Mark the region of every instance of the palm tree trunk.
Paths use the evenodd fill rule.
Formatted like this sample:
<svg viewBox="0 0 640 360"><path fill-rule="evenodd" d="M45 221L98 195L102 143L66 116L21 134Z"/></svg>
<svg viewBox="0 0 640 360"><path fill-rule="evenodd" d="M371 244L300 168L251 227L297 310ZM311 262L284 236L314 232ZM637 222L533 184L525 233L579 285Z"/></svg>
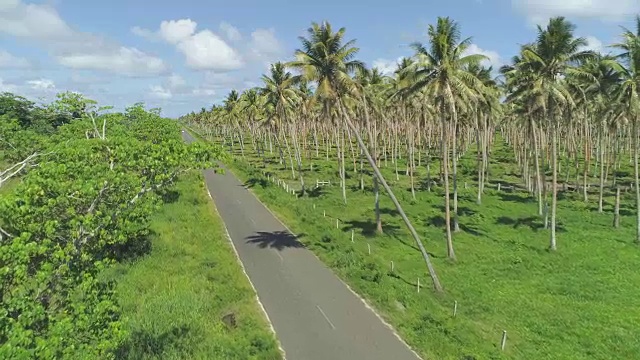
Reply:
<svg viewBox="0 0 640 360"><path fill-rule="evenodd" d="M554 121L550 127L551 131L552 153L552 196L551 221L550 244L550 250L555 251L556 249L556 221L557 199L557 176L558 172L557 153L557 126Z"/></svg>
<svg viewBox="0 0 640 360"><path fill-rule="evenodd" d="M354 133L358 144L364 153L377 178L379 179L395 206L417 244L420 250L427 267L430 276L435 290L438 292L442 292L443 290L428 253L415 229L406 215L390 187L385 180L363 141L351 120L344 109L342 104L339 100L338 104L341 114L346 124Z"/></svg>
<svg viewBox="0 0 640 360"><path fill-rule="evenodd" d="M444 114L441 114L442 138L441 145L442 143L442 155L443 159L442 163L444 187L445 187L445 220L446 236L447 252L449 259L455 260L455 254L452 241L451 227L450 200L449 175L449 153L447 135L447 126Z"/></svg>
<svg viewBox="0 0 640 360"><path fill-rule="evenodd" d="M640 159L639 155L638 146L638 136L640 135L638 129L638 124L639 118L636 118L633 124L633 144L634 166L634 176L636 197L637 215L637 228L636 243L640 245L640 176L639 165L638 163Z"/></svg>

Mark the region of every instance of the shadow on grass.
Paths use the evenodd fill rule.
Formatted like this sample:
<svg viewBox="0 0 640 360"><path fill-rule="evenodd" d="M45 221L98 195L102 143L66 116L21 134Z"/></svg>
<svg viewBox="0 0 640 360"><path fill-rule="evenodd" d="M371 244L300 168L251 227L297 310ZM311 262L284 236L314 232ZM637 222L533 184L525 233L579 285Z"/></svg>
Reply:
<svg viewBox="0 0 640 360"><path fill-rule="evenodd" d="M511 225L514 229L518 229L519 227L524 226L528 227L535 232L541 229L544 229L544 225L542 220L537 216L531 216L527 217L515 218L505 216L501 216L496 219L496 224L503 225ZM566 232L565 228L560 222L556 222L556 231L561 232Z"/></svg>
<svg viewBox="0 0 640 360"><path fill-rule="evenodd" d="M444 225L446 225L444 216L440 216L436 215L431 217L427 219L427 223L432 226L446 230ZM482 236L486 234L476 227L471 226L463 224L459 220L459 226L461 230L472 235L477 236ZM451 221L451 230L453 231L454 222L452 216Z"/></svg>
<svg viewBox="0 0 640 360"><path fill-rule="evenodd" d="M323 188L325 187L314 187L310 189L307 189L306 195L311 198L316 198L321 196L325 194L326 192L327 191Z"/></svg>
<svg viewBox="0 0 640 360"><path fill-rule="evenodd" d="M166 350L173 348L178 349L185 347L182 343L186 338L190 336L190 330L186 325L175 326L170 330L164 332L158 335L152 333L148 331L134 331L126 342L118 350L116 354L116 358L121 359L139 359L153 357L162 357ZM184 348L185 352L190 349Z"/></svg>
<svg viewBox="0 0 640 360"><path fill-rule="evenodd" d="M254 188L255 186L266 187L268 184L268 180L265 178L251 178L246 181L245 182L242 186L246 189Z"/></svg>
<svg viewBox="0 0 640 360"><path fill-rule="evenodd" d="M535 199L527 194L514 192L515 193L511 193L501 192L498 195L502 201L514 202L521 203L528 203L536 201Z"/></svg>
<svg viewBox="0 0 640 360"><path fill-rule="evenodd" d="M158 233L150 229L145 233L141 233L130 237L126 243L122 244L115 244L111 246L110 250L112 258L119 262L128 262L147 255L152 251L152 245L151 238Z"/></svg>
<svg viewBox="0 0 640 360"><path fill-rule="evenodd" d="M366 237L373 237L377 235L377 225L374 221L370 221L351 220L343 223L347 225L342 228L343 231L360 230L360 234ZM395 234L400 228L398 226L390 224L383 224L383 233L391 235Z"/></svg>
<svg viewBox="0 0 640 360"><path fill-rule="evenodd" d="M246 238L245 237L246 243L255 244L260 248L272 248L281 251L286 248L304 248L305 246L297 240L306 234L300 234L297 236L285 231L265 232L260 231Z"/></svg>
<svg viewBox="0 0 640 360"><path fill-rule="evenodd" d="M180 193L178 191L172 190L166 190L161 193L162 202L166 204L170 203L174 203L178 201L180 197Z"/></svg>

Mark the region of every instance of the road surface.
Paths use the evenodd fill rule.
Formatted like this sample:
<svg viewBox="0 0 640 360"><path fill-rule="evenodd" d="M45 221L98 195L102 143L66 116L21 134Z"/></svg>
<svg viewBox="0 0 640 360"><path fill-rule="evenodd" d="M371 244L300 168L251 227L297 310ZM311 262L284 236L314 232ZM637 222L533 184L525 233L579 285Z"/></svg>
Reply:
<svg viewBox="0 0 640 360"><path fill-rule="evenodd" d="M329 269L297 240L231 172L217 174L207 169L204 173L206 185L224 222L241 261L273 326L288 360L418 360L418 356L413 352ZM182 135L187 142L195 141L186 130Z"/></svg>

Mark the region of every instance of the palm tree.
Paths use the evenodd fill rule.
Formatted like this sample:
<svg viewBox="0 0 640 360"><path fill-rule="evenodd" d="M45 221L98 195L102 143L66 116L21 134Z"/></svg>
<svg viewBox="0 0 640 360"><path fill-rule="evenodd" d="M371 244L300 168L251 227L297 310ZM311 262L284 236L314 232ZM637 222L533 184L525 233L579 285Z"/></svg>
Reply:
<svg viewBox="0 0 640 360"><path fill-rule="evenodd" d="M546 28L538 27L538 35L535 43L523 49L523 68L534 76L535 82L534 90L539 96L541 110L543 115L547 120L547 126L550 132L552 172L552 198L551 215L550 250L556 250L556 224L558 164L557 160L558 130L563 119L567 114L568 109L572 108L575 104L563 77L568 76L592 79L593 76L578 68L579 63L593 57L594 53L590 51L579 51L588 44L584 38L575 38L573 34L575 26L563 17L551 18Z"/></svg>
<svg viewBox="0 0 640 360"><path fill-rule="evenodd" d="M639 163L640 159L638 145L638 138L640 135L639 123L640 119L640 16L636 16L636 24L635 32L623 27L622 42L612 45L623 52L616 57L622 62L610 61L605 62L611 67L618 72L622 80L617 93L618 102L624 105L624 114L629 119L632 124L632 133L631 131L634 162L634 186L636 194L637 212L637 229L636 242L640 245L640 184Z"/></svg>
<svg viewBox="0 0 640 360"><path fill-rule="evenodd" d="M289 118L290 112L296 101L297 97L296 91L294 87L294 78L291 73L287 71L283 63L278 62L270 66L270 75L263 75L262 79L264 83L264 87L260 90L262 95L266 96L266 102L272 106L275 123L280 135L283 139L288 153L291 166L292 176L295 179L295 174L294 165L291 153L291 148L288 142L286 133L284 129L288 130L295 144L297 165L298 165L298 173L302 188L302 194L305 190L300 158L297 153L297 142L295 132Z"/></svg>
<svg viewBox="0 0 640 360"><path fill-rule="evenodd" d="M449 18L438 17L436 26L430 25L428 29L429 47L419 43L411 44L416 53L415 57L416 62L405 70L405 74L410 75L413 84L408 88L409 93L422 92L427 97L433 99L437 114L440 118L441 128L441 145L445 192L445 222L447 242L447 251L449 259L455 259L451 230L449 171L449 137L452 137L452 147L454 151L454 192L456 192L456 160L455 156L457 127L459 114L464 111L471 111L466 107L477 101L478 94L482 91L483 84L468 68L469 64L478 63L487 57L479 54L463 55L471 43L471 38L467 38L461 41L460 29L458 24ZM457 213L454 213L455 226L457 229Z"/></svg>
<svg viewBox="0 0 640 360"><path fill-rule="evenodd" d="M315 96L322 105L325 116L329 116L330 112L335 109L338 115L354 135L362 152L366 157L376 176L387 192L415 240L423 256L435 289L440 292L442 288L427 252L415 229L406 215L394 194L379 170L367 147L364 143L357 128L353 124L345 108L344 103L345 98L349 96L360 98L353 80L350 75L356 71L364 68L363 63L353 59L359 50L355 45L355 39L342 43L346 29L342 28L335 32L327 21L321 24L313 23L308 30L308 37L299 37L303 48L296 50L296 59L287 65L301 71L301 77L317 84ZM369 124L365 124L367 128L371 128Z"/></svg>

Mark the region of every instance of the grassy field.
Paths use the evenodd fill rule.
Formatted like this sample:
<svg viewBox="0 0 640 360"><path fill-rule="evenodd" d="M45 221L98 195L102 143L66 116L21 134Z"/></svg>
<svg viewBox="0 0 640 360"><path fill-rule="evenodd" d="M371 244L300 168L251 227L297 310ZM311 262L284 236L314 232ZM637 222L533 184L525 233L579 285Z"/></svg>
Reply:
<svg viewBox="0 0 640 360"><path fill-rule="evenodd" d="M194 172L182 178L168 201L152 221L151 249L148 254L135 260L121 264L110 270L106 276L117 281L117 291L131 337L118 355L118 359L270 359L282 359L275 338L268 329L268 325L258 306L255 295L236 258L225 232L222 222L209 199L200 174Z"/></svg>
<svg viewBox="0 0 640 360"><path fill-rule="evenodd" d="M313 190L308 196L301 198L289 194L266 178L264 171L299 190L299 182L291 178L291 171L276 162L276 152L265 170L248 143L245 160L240 158L238 150L230 168L297 233L305 233L301 240L355 289L369 299L379 311L419 353L430 359L630 359L640 354L640 340L635 334L640 325L640 277L637 267L640 262L640 250L634 243L634 207L631 193L625 194L621 208L621 228L613 229L612 198L607 198L603 215L596 212L596 194L589 204L584 204L579 193L569 192L559 194L558 219L558 252L547 252L549 234L536 214L537 204L524 192L487 189L481 206L475 203L476 189L473 179L475 159L471 153L460 162L459 211L462 231L453 235L458 262L447 261L444 238L443 197L442 187L434 187L432 192L421 189L412 201L404 164L399 164L400 173L398 182L390 160L383 172L432 255L445 290L444 295L435 295L431 290L425 266L418 251L391 202L386 196L380 197L385 235L375 235L371 178L367 176L365 192L359 189L359 175L353 172L353 164L347 163L347 206L342 203L336 162L314 159L312 172L307 161L305 175L307 182L315 184L316 179L331 180L332 185ZM515 182L513 156L504 144L494 149L491 161L491 181ZM501 352L500 345L503 330L507 331L506 349ZM424 164L415 180L420 184L426 173ZM437 162L431 164L432 177L438 168ZM451 314L457 301L457 317ZM423 287L417 292L418 278Z"/></svg>

